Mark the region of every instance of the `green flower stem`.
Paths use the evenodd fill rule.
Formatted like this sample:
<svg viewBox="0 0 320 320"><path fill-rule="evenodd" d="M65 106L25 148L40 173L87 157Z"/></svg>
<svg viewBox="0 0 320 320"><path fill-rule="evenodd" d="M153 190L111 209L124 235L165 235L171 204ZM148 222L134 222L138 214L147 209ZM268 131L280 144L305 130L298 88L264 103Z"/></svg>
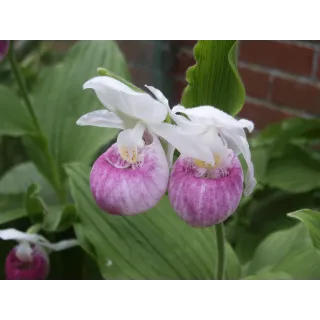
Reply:
<svg viewBox="0 0 320 320"><path fill-rule="evenodd" d="M7 57L10 63L13 73L18 84L23 98L27 107L27 109L32 119L34 125L38 133L41 144L42 150L47 160L52 171L52 179L53 179L52 183L60 199L61 203L64 203L65 197L63 187L60 179L60 175L56 164L52 156L49 151L48 143L46 137L43 132L37 117L33 106L29 97L25 82L20 68L18 63L15 57L14 50L13 41L10 41L10 45Z"/></svg>
<svg viewBox="0 0 320 320"><path fill-rule="evenodd" d="M217 248L217 265L216 276L216 280L222 280L224 276L225 262L225 244L224 233L224 229L223 222L219 224L215 225L216 236Z"/></svg>
<svg viewBox="0 0 320 320"><path fill-rule="evenodd" d="M23 98L25 102L29 113L35 126L39 132L41 132L41 128L30 100L28 94L24 79L22 74L18 63L15 57L13 41L10 41L10 45L8 53L8 58L15 77L16 79L22 94Z"/></svg>

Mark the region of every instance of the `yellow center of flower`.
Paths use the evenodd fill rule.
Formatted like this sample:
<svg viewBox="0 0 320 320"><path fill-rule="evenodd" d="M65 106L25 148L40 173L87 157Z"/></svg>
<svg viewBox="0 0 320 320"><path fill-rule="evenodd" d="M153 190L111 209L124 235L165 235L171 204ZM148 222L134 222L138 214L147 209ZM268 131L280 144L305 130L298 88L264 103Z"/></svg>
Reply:
<svg viewBox="0 0 320 320"><path fill-rule="evenodd" d="M120 156L126 161L131 164L133 164L137 163L137 149L133 148L129 148L131 149L125 147L121 147L119 150Z"/></svg>
<svg viewBox="0 0 320 320"><path fill-rule="evenodd" d="M200 168L210 169L214 169L219 165L221 164L221 160L222 161L220 156L218 155L214 155L215 165L213 166L210 164L198 159L194 159L194 163Z"/></svg>

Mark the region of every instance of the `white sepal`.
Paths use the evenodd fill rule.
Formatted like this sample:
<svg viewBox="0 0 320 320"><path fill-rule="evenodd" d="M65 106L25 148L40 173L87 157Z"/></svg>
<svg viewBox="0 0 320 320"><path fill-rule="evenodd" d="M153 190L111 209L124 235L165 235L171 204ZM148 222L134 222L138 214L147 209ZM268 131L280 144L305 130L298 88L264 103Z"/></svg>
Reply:
<svg viewBox="0 0 320 320"><path fill-rule="evenodd" d="M82 116L77 120L76 124L82 126L91 126L102 127L115 128L124 129L125 128L123 120L118 116L112 112L111 112L107 110L98 110L86 114Z"/></svg>
<svg viewBox="0 0 320 320"><path fill-rule="evenodd" d="M5 240L15 240L19 242L26 242L34 244L36 244L54 251L58 251L62 250L79 245L78 241L75 239L65 240L55 243L51 243L46 239L42 236L38 234L30 234L11 228L9 229L0 230L0 239Z"/></svg>
<svg viewBox="0 0 320 320"><path fill-rule="evenodd" d="M167 123L162 123L158 124L152 124L147 127L154 132L159 136L163 138L169 143L173 145L180 153L188 157L199 159L208 163L214 165L214 159L210 150L206 145L199 144L195 138L187 135L177 126L172 125Z"/></svg>

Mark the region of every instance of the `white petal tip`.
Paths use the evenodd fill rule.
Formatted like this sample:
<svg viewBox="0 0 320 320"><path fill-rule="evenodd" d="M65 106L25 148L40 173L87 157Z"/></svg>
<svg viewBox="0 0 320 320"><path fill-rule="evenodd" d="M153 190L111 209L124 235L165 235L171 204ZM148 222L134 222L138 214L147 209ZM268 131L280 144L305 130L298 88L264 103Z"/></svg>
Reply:
<svg viewBox="0 0 320 320"><path fill-rule="evenodd" d="M76 125L82 126L86 125L82 122L81 118L76 121Z"/></svg>
<svg viewBox="0 0 320 320"><path fill-rule="evenodd" d="M254 178L252 178L250 182L247 182L244 190L244 196L248 197L249 196L251 195L257 183L256 179Z"/></svg>
<svg viewBox="0 0 320 320"><path fill-rule="evenodd" d="M91 88L90 84L90 80L88 81L84 84L83 85L83 90L90 88Z"/></svg>
<svg viewBox="0 0 320 320"><path fill-rule="evenodd" d="M244 128L248 128L246 129L251 133L254 129L254 123L252 121L245 119L240 119L239 122Z"/></svg>

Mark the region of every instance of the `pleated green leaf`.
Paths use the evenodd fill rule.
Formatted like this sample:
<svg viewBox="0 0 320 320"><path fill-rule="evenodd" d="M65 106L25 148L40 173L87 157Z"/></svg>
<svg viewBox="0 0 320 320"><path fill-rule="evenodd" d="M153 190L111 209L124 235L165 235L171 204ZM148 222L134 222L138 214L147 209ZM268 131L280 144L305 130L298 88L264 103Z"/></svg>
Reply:
<svg viewBox="0 0 320 320"><path fill-rule="evenodd" d="M44 218L43 223L43 229L47 231L54 232L61 232L67 229L72 226L73 222L77 221L76 220L76 213L75 208L73 204L69 204L65 206L60 206L50 207L49 206L48 211Z"/></svg>
<svg viewBox="0 0 320 320"><path fill-rule="evenodd" d="M52 188L48 182L39 172L32 162L28 162L26 163L22 163L15 166L6 172L0 180L0 194L9 195L20 194L25 193L30 185L35 183L41 186L41 194L45 197L51 196L54 192Z"/></svg>
<svg viewBox="0 0 320 320"><path fill-rule="evenodd" d="M82 115L91 111L104 108L92 90L82 90L83 84L92 77L97 76L97 67L105 67L109 69L113 72L126 79L129 77L128 69L124 58L115 41L80 41L68 52L62 65L47 68L41 75L39 81L37 89L34 96L35 106L40 122L49 141L49 148L55 159L58 164L74 161L88 162L91 161L96 152L104 145L109 143L115 136L116 132L114 129L90 127L81 127L76 125L77 119Z"/></svg>
<svg viewBox="0 0 320 320"><path fill-rule="evenodd" d="M320 256L318 252L314 247L308 235L306 230L302 224L299 224L289 229L275 232L269 235L257 248L250 264L247 270L247 276L256 275L267 267L270 272L284 272L290 275L293 279L300 280L305 280L320 279Z"/></svg>
<svg viewBox="0 0 320 320"><path fill-rule="evenodd" d="M96 259L104 279L213 279L213 274L216 267L216 252L215 235L211 228L199 229L192 228L178 218L171 207L166 195L155 208L146 213L131 217L112 216L100 210L93 199L88 183L89 179L89 169L83 165L74 163L66 166L66 171L69 177L71 192L75 202L77 212L80 222L74 225L76 234L83 248ZM227 263L226 278L234 279L240 277L240 265L229 244L227 250Z"/></svg>
<svg viewBox="0 0 320 320"><path fill-rule="evenodd" d="M255 275L252 275L245 278L242 280L292 280L292 277L288 274L284 272L280 271L278 272L262 271Z"/></svg>
<svg viewBox="0 0 320 320"><path fill-rule="evenodd" d="M241 109L245 100L245 90L238 72L236 64L236 57L237 41L199 41L194 48L194 56L197 63L187 70L186 78L188 85L185 89L182 96L181 104L186 107L192 108L193 107L207 105L214 106L232 115L237 114Z"/></svg>
<svg viewBox="0 0 320 320"><path fill-rule="evenodd" d="M19 208L21 209L14 209L6 211L2 211L0 208L0 225L3 224L7 223L11 221L19 219L28 215L25 209L23 208Z"/></svg>
<svg viewBox="0 0 320 320"><path fill-rule="evenodd" d="M17 136L27 135L31 135L35 132L31 117L28 113L26 108L12 89L0 85L0 135Z"/></svg>
<svg viewBox="0 0 320 320"><path fill-rule="evenodd" d="M288 214L288 216L299 220L305 225L308 231L314 246L316 249L320 250L320 212L307 209L303 209L303 210L296 211Z"/></svg>

